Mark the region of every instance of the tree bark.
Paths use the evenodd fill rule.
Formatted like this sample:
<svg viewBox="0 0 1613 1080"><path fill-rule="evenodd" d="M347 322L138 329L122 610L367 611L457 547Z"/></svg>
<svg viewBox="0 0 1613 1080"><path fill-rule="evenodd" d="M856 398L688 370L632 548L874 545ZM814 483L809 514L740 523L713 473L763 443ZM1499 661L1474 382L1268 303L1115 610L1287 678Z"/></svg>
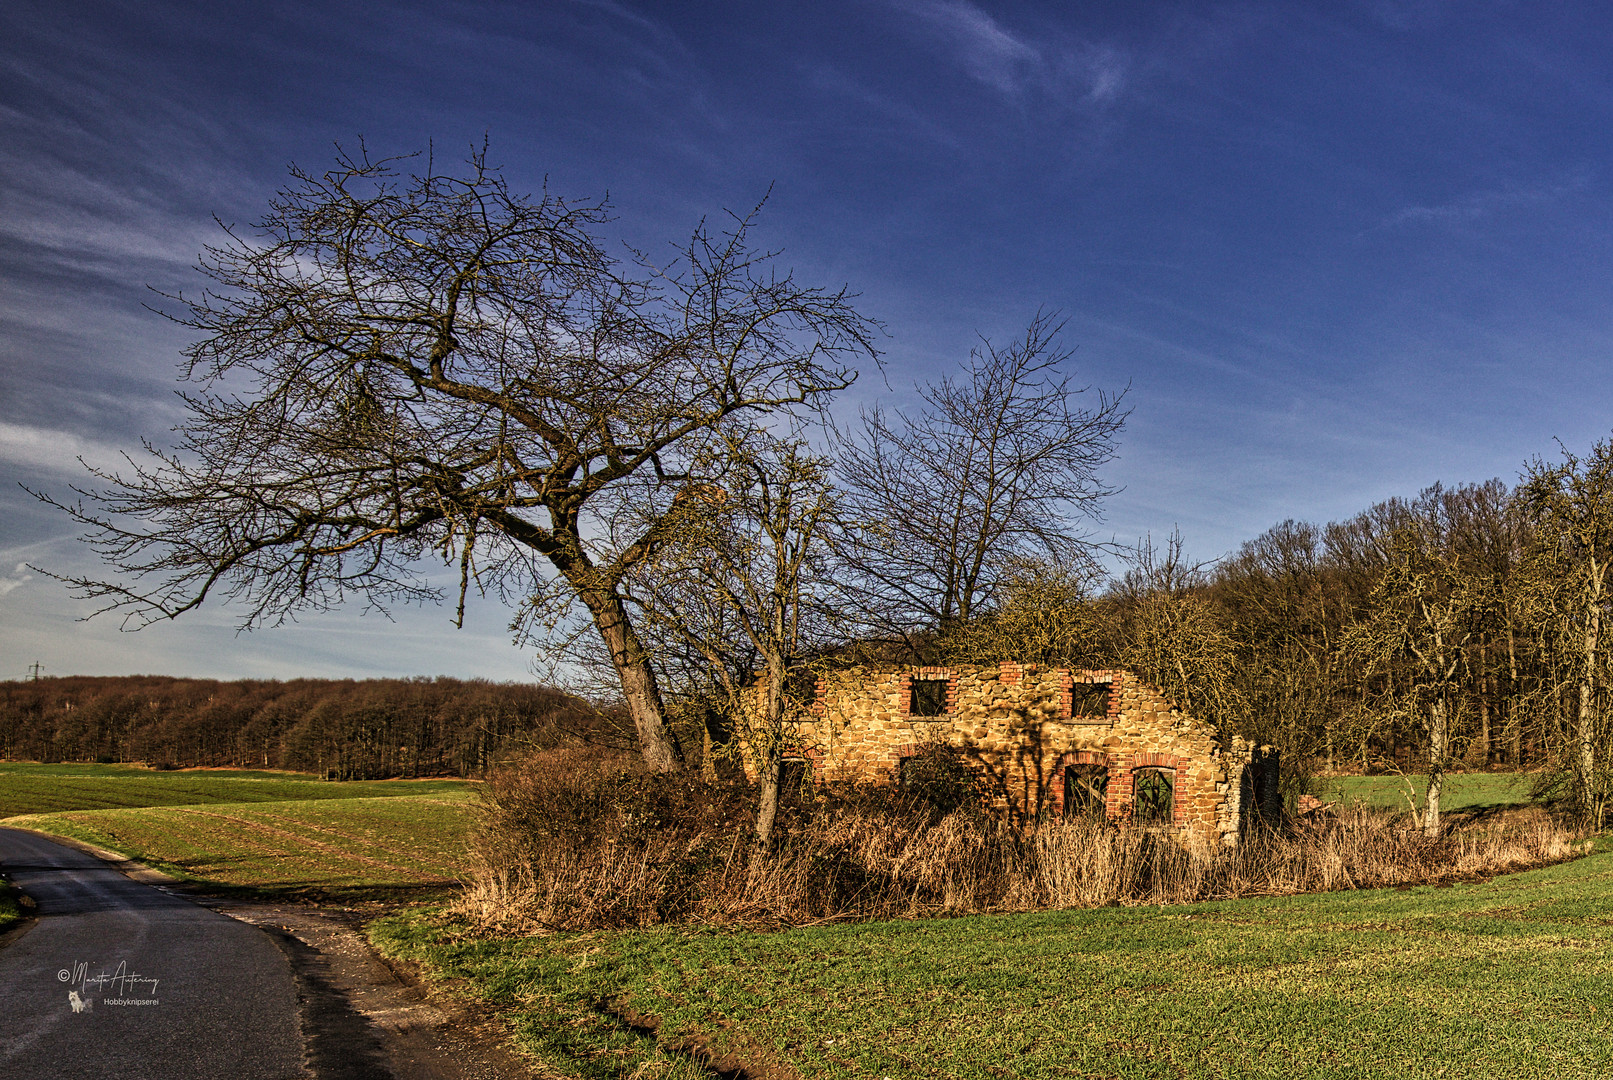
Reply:
<svg viewBox="0 0 1613 1080"><path fill-rule="evenodd" d="M1508 644L1509 675L1507 724L1508 728L1510 765L1515 769L1522 768L1522 719L1517 708L1517 696L1519 692L1519 678L1514 631L1509 618L1507 630Z"/></svg>
<svg viewBox="0 0 1613 1080"><path fill-rule="evenodd" d="M678 772L683 767L683 755L672 732L665 723L663 703L655 676L642 645L633 629L621 600L612 593L599 590L582 591L582 598L592 615L621 681L624 698L637 733L640 752L646 763L660 773Z"/></svg>
<svg viewBox="0 0 1613 1080"><path fill-rule="evenodd" d="M1488 637L1481 637L1478 648L1479 666L1477 679L1479 692L1480 715L1479 750L1479 764L1481 768L1489 768L1491 753L1492 682L1488 657Z"/></svg>
<svg viewBox="0 0 1613 1080"><path fill-rule="evenodd" d="M781 749L777 746L773 746L764 752L760 770L760 787L755 828L758 846L764 851L771 850L771 840L779 803L781 764Z"/></svg>
<svg viewBox="0 0 1613 1080"><path fill-rule="evenodd" d="M1436 838L1440 831L1440 801L1448 739L1446 703L1443 698L1439 698L1430 704L1429 779L1424 811L1424 833L1431 838Z"/></svg>
<svg viewBox="0 0 1613 1080"><path fill-rule="evenodd" d="M702 757L701 762L702 778L708 782L715 783L718 779L715 758L716 741L713 735L711 719L707 716L702 723Z"/></svg>
<svg viewBox="0 0 1613 1080"><path fill-rule="evenodd" d="M763 719L763 752L759 767L760 786L755 831L758 845L764 852L769 850L779 802L786 672L785 658L780 650L773 650L768 659L767 684L762 706L765 711Z"/></svg>
<svg viewBox="0 0 1613 1080"><path fill-rule="evenodd" d="M1599 603L1594 603L1588 607L1585 636L1583 640L1584 662L1579 681L1578 705L1575 734L1576 748L1575 779L1576 793L1582 809L1587 814L1594 814L1593 796L1595 749L1594 742L1595 723L1594 680L1599 647L1601 609ZM1600 588L1596 590L1599 599Z"/></svg>

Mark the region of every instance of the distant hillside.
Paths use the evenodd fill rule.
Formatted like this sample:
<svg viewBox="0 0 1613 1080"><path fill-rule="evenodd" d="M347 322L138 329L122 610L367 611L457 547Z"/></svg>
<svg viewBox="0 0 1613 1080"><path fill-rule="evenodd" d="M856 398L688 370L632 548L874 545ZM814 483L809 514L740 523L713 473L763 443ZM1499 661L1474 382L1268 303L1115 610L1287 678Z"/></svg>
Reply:
<svg viewBox="0 0 1613 1080"><path fill-rule="evenodd" d="M0 760L147 762L160 766L230 766L296 769L344 779L476 774L502 755L609 736L609 725L583 701L542 686L448 679L364 680L223 681L152 676L51 678L25 682L0 682Z"/></svg>

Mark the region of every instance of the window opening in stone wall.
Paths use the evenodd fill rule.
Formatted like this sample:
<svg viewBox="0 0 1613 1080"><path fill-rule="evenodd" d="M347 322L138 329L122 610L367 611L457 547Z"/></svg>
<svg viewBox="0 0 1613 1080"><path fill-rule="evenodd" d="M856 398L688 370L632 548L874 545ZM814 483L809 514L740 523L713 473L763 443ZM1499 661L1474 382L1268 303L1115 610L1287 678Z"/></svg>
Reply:
<svg viewBox="0 0 1613 1080"><path fill-rule="evenodd" d="M1172 825L1174 818L1174 770L1152 768L1139 770L1134 775L1134 801L1133 822L1140 825Z"/></svg>
<svg viewBox="0 0 1613 1080"><path fill-rule="evenodd" d="M921 679L916 677L911 680L910 699L910 715L922 717L942 716L945 712L949 679Z"/></svg>
<svg viewBox="0 0 1613 1080"><path fill-rule="evenodd" d="M792 670L787 674L786 691L791 703L803 709L810 709L817 701L818 675L813 669L801 667Z"/></svg>
<svg viewBox="0 0 1613 1080"><path fill-rule="evenodd" d="M1111 683L1074 683L1071 688L1071 719L1078 723L1108 723Z"/></svg>
<svg viewBox="0 0 1613 1080"><path fill-rule="evenodd" d="M782 760L780 766L780 791L787 794L806 791L811 781L811 763L803 756L787 755Z"/></svg>
<svg viewBox="0 0 1613 1080"><path fill-rule="evenodd" d="M1064 771L1063 811L1065 819L1101 819L1105 816L1108 769L1104 764L1070 764Z"/></svg>

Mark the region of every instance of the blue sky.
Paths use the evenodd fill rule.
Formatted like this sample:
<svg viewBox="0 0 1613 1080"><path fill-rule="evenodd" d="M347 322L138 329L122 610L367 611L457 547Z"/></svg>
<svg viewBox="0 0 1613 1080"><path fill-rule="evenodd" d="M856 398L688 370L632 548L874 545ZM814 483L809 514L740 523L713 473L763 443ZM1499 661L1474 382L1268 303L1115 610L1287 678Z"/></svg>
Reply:
<svg viewBox="0 0 1613 1080"><path fill-rule="evenodd" d="M1062 311L1080 380L1111 391L1128 385L1134 411L1108 479L1120 486L1100 533L1126 541L1180 527L1191 555L1212 559L1288 516L1324 522L1437 481L1513 480L1528 457L1584 447L1610 432L1613 213L1613 12L1599 5L1409 2L1015 4L933 0L776 4L484 3L10 3L0 7L0 561L0 677L18 677L36 659L51 674L149 672L235 676L445 674L524 678L532 658L508 645L504 611L486 604L457 632L446 608L397 612L393 622L352 609L242 636L223 607L134 634L78 618L86 609L23 563L80 571L90 565L68 522L28 499L13 480L65 492L78 454L103 462L173 424L180 331L143 310L148 288L195 288L194 257L225 222L253 221L293 161L317 168L361 134L377 151L458 154L485 134L514 187L612 198L621 240L652 251L685 235L702 216L750 208L772 187L760 235L805 281L850 285L889 331L887 376L868 373L843 405L910 401L913 381L945 374L980 334L1009 338L1041 307Z"/></svg>

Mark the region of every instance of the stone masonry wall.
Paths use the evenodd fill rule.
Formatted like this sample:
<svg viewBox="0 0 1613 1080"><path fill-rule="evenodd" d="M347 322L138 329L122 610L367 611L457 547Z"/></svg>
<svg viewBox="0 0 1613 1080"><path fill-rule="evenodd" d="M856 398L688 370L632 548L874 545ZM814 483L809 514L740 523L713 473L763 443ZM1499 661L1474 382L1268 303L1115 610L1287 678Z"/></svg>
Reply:
<svg viewBox="0 0 1613 1080"><path fill-rule="evenodd" d="M1254 749L1239 737L1224 741L1214 727L1173 706L1162 694L1127 671L1044 668L1005 662L999 665L891 670L847 669L820 679L811 712L798 718L799 748L823 780L894 780L902 760L927 742L943 741L960 747L989 776L1000 806L1023 821L1063 814L1064 769L1071 765L1101 765L1107 769L1105 816L1121 824L1130 822L1138 769L1166 769L1173 782L1173 828L1201 841L1236 844L1241 826L1240 788ZM937 716L912 715L912 682L921 679L946 680L945 709ZM1107 706L1072 714L1073 688L1083 684L1108 685Z"/></svg>

